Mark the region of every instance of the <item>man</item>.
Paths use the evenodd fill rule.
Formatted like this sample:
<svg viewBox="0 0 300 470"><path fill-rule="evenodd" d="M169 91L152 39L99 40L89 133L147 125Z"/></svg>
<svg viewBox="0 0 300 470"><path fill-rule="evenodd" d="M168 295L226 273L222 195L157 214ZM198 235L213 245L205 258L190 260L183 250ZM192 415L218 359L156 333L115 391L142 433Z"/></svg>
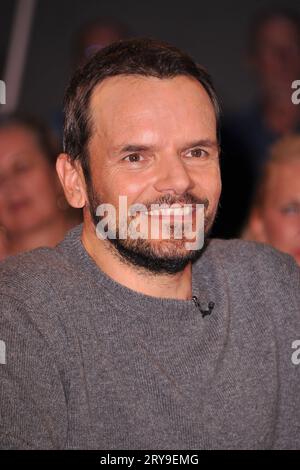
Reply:
<svg viewBox="0 0 300 470"><path fill-rule="evenodd" d="M300 400L299 388L298 343L300 336L299 270L292 258L255 242L207 240L215 216L220 192L218 125L219 111L216 95L206 72L176 48L155 41L138 39L117 43L100 51L73 78L67 91L65 103L64 153L58 157L57 170L70 205L83 208L84 222L71 230L56 248L40 248L4 261L1 267L1 421L1 448L108 449L160 449L299 448ZM199 232L191 230L204 214L205 241L192 249L186 242L196 240ZM121 217L120 196L125 197L129 207L141 204L142 211ZM170 237L164 237L168 210L152 208L163 204L180 206L170 216ZM123 231L139 221L143 237L120 236ZM148 237L147 221L156 228L159 220L158 237ZM175 238L179 225L184 226L182 237ZM178 221L184 212L190 225ZM115 208L116 221L109 210Z"/></svg>

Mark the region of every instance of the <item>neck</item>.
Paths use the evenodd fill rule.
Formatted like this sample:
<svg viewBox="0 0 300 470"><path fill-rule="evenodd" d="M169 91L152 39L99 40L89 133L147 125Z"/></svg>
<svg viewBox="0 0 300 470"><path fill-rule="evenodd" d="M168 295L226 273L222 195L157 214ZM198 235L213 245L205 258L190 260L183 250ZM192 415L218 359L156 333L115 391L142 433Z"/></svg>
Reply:
<svg viewBox="0 0 300 470"><path fill-rule="evenodd" d="M14 255L22 252L31 250L35 248L44 246L49 247L53 247L63 239L66 233L71 227L70 222L65 217L63 213L56 214L58 215L50 220L36 226L26 231L7 236L7 241L6 245L7 249L7 255Z"/></svg>
<svg viewBox="0 0 300 470"><path fill-rule="evenodd" d="M97 236L93 225L84 223L81 240L86 250L93 259L99 268L107 275L117 282L127 287L136 291L146 295L163 298L170 298L187 300L192 298L192 268L191 261L181 272L174 274L156 274L143 270L137 270L134 266L123 263L114 253L108 241L100 240Z"/></svg>

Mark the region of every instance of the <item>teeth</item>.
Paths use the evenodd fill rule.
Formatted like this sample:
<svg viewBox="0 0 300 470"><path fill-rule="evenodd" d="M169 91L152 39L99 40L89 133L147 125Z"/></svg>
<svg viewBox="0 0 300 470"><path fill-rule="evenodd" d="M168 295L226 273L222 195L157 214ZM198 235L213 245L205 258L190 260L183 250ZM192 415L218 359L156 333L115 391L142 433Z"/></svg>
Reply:
<svg viewBox="0 0 300 470"><path fill-rule="evenodd" d="M191 214L193 209L192 207L186 206L187 207L175 208L169 208L156 210L148 211L144 212L145 215L150 215L157 216L161 215L166 216L172 215L177 216L182 216Z"/></svg>
<svg viewBox="0 0 300 470"><path fill-rule="evenodd" d="M184 215L188 215L192 213L193 211L193 207L189 206L187 206L183 208L183 211Z"/></svg>

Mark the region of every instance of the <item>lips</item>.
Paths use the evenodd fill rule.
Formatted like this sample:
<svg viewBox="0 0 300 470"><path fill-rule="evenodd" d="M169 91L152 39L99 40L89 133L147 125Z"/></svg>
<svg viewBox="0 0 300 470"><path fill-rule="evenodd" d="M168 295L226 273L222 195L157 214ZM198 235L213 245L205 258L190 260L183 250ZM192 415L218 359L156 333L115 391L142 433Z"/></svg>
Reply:
<svg viewBox="0 0 300 470"><path fill-rule="evenodd" d="M27 200L17 201L9 204L9 210L13 211L17 211L22 209L25 208L30 205L30 202L27 198Z"/></svg>

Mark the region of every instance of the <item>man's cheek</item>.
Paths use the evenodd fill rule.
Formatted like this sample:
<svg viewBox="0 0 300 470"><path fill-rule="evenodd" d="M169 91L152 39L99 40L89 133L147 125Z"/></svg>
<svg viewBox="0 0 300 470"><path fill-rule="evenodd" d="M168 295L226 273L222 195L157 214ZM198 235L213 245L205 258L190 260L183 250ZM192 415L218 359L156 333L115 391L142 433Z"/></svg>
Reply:
<svg viewBox="0 0 300 470"><path fill-rule="evenodd" d="M218 163L211 168L209 173L207 173L206 178L204 174L203 177L203 181L207 194L210 194L210 197L214 199L214 200L219 198L221 193L222 185L220 169Z"/></svg>
<svg viewBox="0 0 300 470"><path fill-rule="evenodd" d="M207 189L207 197L209 201L209 205L211 206L211 210L217 207L221 193L221 188L222 190L221 184L219 181L215 180L212 185L208 188Z"/></svg>
<svg viewBox="0 0 300 470"><path fill-rule="evenodd" d="M142 189L146 186L146 182L144 178L144 180L139 180L136 178L131 181L129 178L122 177L115 182L109 187L113 187L116 188L116 192L121 195L126 195L128 196L128 200L133 199L131 200L135 200L136 196L137 195L141 193Z"/></svg>

